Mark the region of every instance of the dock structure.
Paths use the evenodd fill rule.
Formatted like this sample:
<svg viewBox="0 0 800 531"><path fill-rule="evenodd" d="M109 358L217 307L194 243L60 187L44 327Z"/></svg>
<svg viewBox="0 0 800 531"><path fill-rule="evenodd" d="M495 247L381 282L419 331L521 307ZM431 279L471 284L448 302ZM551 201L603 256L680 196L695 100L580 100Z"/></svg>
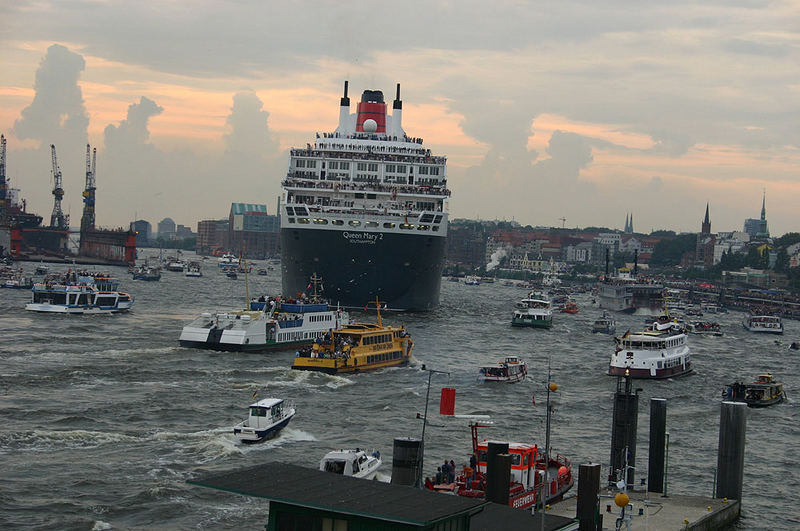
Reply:
<svg viewBox="0 0 800 531"><path fill-rule="evenodd" d="M721 529L735 521L739 517L740 505L739 500L723 499L700 496L672 495L665 497L658 493L642 491L628 491L633 517L631 523L631 530L644 530L707 531ZM600 512L603 530L614 530L620 510L615 504L615 490L603 490L600 494ZM570 518L574 518L577 510L577 497L572 497L550 507L546 514Z"/></svg>

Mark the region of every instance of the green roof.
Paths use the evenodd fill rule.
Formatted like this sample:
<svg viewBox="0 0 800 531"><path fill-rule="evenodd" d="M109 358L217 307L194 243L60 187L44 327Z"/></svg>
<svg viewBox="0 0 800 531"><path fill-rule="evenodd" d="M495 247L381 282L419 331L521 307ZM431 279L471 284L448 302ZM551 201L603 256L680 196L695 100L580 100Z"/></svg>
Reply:
<svg viewBox="0 0 800 531"><path fill-rule="evenodd" d="M232 203L231 210L234 215L240 214L244 214L248 212L254 212L267 213L267 206L262 204L235 203Z"/></svg>

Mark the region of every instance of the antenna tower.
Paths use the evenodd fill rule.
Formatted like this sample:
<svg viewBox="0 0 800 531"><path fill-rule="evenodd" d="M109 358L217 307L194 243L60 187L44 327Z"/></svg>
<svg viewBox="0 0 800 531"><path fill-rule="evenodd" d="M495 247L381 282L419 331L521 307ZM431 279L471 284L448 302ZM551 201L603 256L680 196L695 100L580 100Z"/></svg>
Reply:
<svg viewBox="0 0 800 531"><path fill-rule="evenodd" d="M564 217L560 217L562 218L558 218L562 223L562 229L566 227L565 226L566 218Z"/></svg>
<svg viewBox="0 0 800 531"><path fill-rule="evenodd" d="M86 145L86 176L85 189L83 195L84 206L80 229L82 233L95 229L95 192L96 188L95 184L96 158L96 147L92 152L92 157L90 163L90 144Z"/></svg>
<svg viewBox="0 0 800 531"><path fill-rule="evenodd" d="M61 202L64 195L64 191L62 185L62 176L61 171L58 166L55 146L51 144L52 171L54 183L54 187L52 193L54 196L54 207L51 216L51 220L50 227L62 230L68 229L68 216L65 216L61 207Z"/></svg>
<svg viewBox="0 0 800 531"><path fill-rule="evenodd" d="M6 177L6 140L4 136L0 134L0 222L5 222L9 210L8 197L8 189Z"/></svg>

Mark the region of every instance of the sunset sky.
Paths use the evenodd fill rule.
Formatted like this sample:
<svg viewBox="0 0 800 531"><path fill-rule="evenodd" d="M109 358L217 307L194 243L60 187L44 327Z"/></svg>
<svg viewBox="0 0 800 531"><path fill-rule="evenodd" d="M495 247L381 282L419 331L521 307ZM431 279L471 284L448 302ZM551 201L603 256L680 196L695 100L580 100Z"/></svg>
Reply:
<svg viewBox="0 0 800 531"><path fill-rule="evenodd" d="M745 218L758 217L764 190L771 234L799 231L800 181L800 1L611 2L561 1L535 2L257 2L47 0L3 3L0 27L0 131L8 140L7 173L32 210L48 218L52 207L49 145L55 143L65 183L64 209L79 223L87 141L97 148L98 225L123 227L136 217L155 223L167 216L194 229L199 219L227 217L231 202L265 203L273 213L291 147L313 142L315 132L335 130L343 81L349 79L353 103L364 89L381 89L391 101L396 83L402 83L403 128L437 154L447 155L452 217L515 220L523 224L567 227L604 226L622 229L627 214L632 212L636 230L699 231L706 202L710 203L712 231L741 230Z"/></svg>

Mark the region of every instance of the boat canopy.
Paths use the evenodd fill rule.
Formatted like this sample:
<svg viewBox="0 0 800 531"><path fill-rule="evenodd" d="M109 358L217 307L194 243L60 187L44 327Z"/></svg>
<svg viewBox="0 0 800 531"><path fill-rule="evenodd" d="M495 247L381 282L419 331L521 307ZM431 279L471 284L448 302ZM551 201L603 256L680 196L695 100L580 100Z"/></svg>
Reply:
<svg viewBox="0 0 800 531"><path fill-rule="evenodd" d="M283 402L283 399L271 398L266 398L259 401L250 405L249 407L254 408L252 407L270 408L274 406Z"/></svg>

